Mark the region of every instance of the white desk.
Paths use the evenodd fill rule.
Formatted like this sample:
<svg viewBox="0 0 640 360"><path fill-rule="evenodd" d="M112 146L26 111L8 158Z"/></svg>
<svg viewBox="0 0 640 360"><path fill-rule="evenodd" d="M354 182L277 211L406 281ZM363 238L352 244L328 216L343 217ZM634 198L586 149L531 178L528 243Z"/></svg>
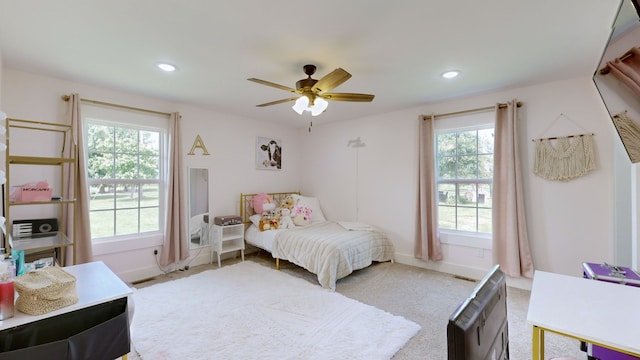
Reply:
<svg viewBox="0 0 640 360"><path fill-rule="evenodd" d="M0 335L4 333L10 333L22 326L40 326L32 324L40 324L69 317L73 313L79 311L89 311L96 314L96 309L113 301L125 301L128 295L132 293L131 289L123 282L102 262L94 262L66 267L63 269L76 277L76 285L79 301L72 305L41 315L35 316L22 313L16 310L14 317L0 322ZM113 331L126 332L123 336L127 336L126 343L128 348L128 329L122 330L122 326L116 325L102 332L98 331L96 336L106 336L105 332ZM8 353L0 352L0 358L9 357ZM126 326L127 320L117 322ZM127 317L126 311L120 316ZM56 357L52 354L49 358Z"/></svg>
<svg viewBox="0 0 640 360"><path fill-rule="evenodd" d="M527 318L527 322L533 326L533 359L544 359L544 331L549 331L630 354L640 356L640 288L539 271L535 271Z"/></svg>

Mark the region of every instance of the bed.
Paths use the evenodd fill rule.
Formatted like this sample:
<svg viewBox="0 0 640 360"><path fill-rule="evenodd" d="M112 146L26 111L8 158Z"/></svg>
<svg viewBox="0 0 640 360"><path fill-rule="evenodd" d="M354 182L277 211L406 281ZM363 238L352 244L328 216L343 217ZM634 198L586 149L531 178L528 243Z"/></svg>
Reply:
<svg viewBox="0 0 640 360"><path fill-rule="evenodd" d="M279 268L280 259L293 263L317 275L319 284L323 287L335 290L336 281L359 269L366 268L374 262L393 261L395 251L392 243L386 233L368 224L326 220L316 198L303 196L298 192L282 192L278 193L267 193L277 205L283 203L288 196L294 196L296 204L304 204L311 209L310 224L289 229L272 229L260 232L257 220L261 217L255 213L253 206L253 198L259 194L240 194L241 216L246 225L245 238L247 243L269 252L276 261L276 268Z"/></svg>

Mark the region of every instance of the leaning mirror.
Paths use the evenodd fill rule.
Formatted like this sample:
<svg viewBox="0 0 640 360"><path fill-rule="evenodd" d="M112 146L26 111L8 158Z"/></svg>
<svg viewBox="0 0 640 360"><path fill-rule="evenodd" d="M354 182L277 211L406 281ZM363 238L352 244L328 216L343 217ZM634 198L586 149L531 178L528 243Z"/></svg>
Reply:
<svg viewBox="0 0 640 360"><path fill-rule="evenodd" d="M632 163L640 162L640 49L640 14L638 6L638 0L623 0L613 26L613 32L603 54L600 64L594 75L593 80L603 100L626 151Z"/></svg>
<svg viewBox="0 0 640 360"><path fill-rule="evenodd" d="M209 244L209 234L208 227L209 215L209 169L205 168L189 168L188 176L189 192L189 228L190 248L195 248L207 245Z"/></svg>

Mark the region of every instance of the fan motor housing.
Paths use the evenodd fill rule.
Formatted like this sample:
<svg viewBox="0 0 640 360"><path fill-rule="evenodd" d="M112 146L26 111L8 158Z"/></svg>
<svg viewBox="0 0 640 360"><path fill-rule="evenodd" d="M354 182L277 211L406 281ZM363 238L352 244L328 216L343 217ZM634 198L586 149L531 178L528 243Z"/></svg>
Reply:
<svg viewBox="0 0 640 360"><path fill-rule="evenodd" d="M296 88L299 90L308 90L312 88L317 82L318 80L310 78L302 79L296 82Z"/></svg>

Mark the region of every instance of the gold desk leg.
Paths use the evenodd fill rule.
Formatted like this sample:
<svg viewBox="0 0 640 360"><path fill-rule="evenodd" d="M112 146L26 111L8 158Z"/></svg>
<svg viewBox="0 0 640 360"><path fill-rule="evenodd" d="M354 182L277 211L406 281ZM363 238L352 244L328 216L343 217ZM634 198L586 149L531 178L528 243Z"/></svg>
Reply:
<svg viewBox="0 0 640 360"><path fill-rule="evenodd" d="M533 326L532 350L533 354L533 360L544 360L544 331L541 327Z"/></svg>
<svg viewBox="0 0 640 360"><path fill-rule="evenodd" d="M280 263L279 258L276 258L276 270L280 270Z"/></svg>
<svg viewBox="0 0 640 360"><path fill-rule="evenodd" d="M126 354L122 356L122 360L127 360L128 358L127 354Z"/></svg>

